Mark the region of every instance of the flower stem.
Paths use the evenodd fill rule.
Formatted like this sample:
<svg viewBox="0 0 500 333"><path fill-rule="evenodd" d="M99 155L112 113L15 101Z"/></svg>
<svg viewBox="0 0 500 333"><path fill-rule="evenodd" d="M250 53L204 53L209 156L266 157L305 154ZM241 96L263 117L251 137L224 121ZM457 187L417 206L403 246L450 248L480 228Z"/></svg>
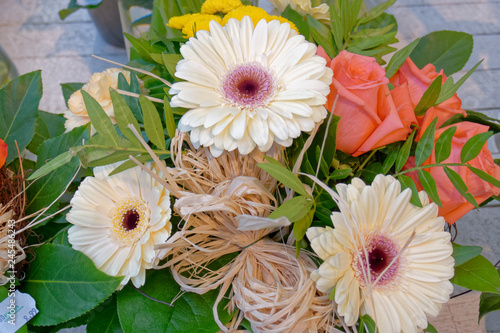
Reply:
<svg viewBox="0 0 500 333"><path fill-rule="evenodd" d="M403 170L393 175L395 177L402 175L409 172L415 171L432 167L436 167L453 166L467 166L467 164L461 163L435 163L437 164L433 164L423 165L415 167L405 170Z"/></svg>

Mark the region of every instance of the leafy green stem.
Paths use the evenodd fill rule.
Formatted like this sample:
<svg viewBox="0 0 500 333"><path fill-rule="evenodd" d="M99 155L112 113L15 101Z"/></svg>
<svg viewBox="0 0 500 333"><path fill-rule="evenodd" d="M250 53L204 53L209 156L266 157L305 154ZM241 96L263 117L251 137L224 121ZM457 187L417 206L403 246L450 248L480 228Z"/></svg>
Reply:
<svg viewBox="0 0 500 333"><path fill-rule="evenodd" d="M432 164L417 166L409 169L403 170L393 175L395 177L402 175L409 172L416 171L433 167L455 166L467 166L467 164L461 163L435 163L437 164Z"/></svg>

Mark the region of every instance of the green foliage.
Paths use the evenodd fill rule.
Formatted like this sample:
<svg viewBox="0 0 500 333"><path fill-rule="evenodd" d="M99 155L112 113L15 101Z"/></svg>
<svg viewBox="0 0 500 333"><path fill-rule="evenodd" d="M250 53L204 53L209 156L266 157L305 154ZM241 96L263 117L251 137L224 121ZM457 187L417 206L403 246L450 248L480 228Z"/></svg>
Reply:
<svg viewBox="0 0 500 333"><path fill-rule="evenodd" d="M31 267L24 282L22 291L31 295L36 301L37 306L40 311L30 323L37 326L55 325L80 316L92 309L111 295L119 284L122 278L108 276L97 269L89 258L80 252L64 246L49 244L45 244L36 249L36 259L31 263Z"/></svg>
<svg viewBox="0 0 500 333"><path fill-rule="evenodd" d="M42 111L38 111L38 117L36 123L35 132L33 137L27 148L27 149L36 154L41 143L51 138L61 135L65 130L64 124L66 119L62 115L49 113Z"/></svg>
<svg viewBox="0 0 500 333"><path fill-rule="evenodd" d="M89 9L96 8L100 6L103 0L98 1L92 1L91 4L87 5L80 5L77 0L70 0L70 1L67 8L59 11L59 16L61 20L63 20L69 16L71 14L75 12L79 9L84 8Z"/></svg>
<svg viewBox="0 0 500 333"><path fill-rule="evenodd" d="M318 45L321 46L330 58L331 60L337 53L333 44L333 37L331 33L325 25L321 23L310 15L307 15L307 22L309 26L311 36Z"/></svg>
<svg viewBox="0 0 500 333"><path fill-rule="evenodd" d="M131 72L130 77L130 85L126 80L126 79L122 73L119 74L118 79L118 89L127 91L136 94L141 94L140 84L136 75ZM129 107L135 117L139 122L143 122L142 113L140 109L138 98L131 96L124 95L120 97L122 97Z"/></svg>
<svg viewBox="0 0 500 333"><path fill-rule="evenodd" d="M479 310L479 316L478 321L480 321L482 317L488 313L495 311L499 311L500 309L500 294L497 293L483 292L480 297ZM498 274L500 274L500 269L497 269Z"/></svg>
<svg viewBox="0 0 500 333"><path fill-rule="evenodd" d="M455 243L453 243L453 253L452 255L455 260L455 266L459 266L481 254L482 250L482 248L478 246L462 246Z"/></svg>
<svg viewBox="0 0 500 333"><path fill-rule="evenodd" d="M427 160L431 155L433 150L434 144L436 125L438 118L436 117L426 129L422 135L416 147L415 152L415 166L419 166Z"/></svg>
<svg viewBox="0 0 500 333"><path fill-rule="evenodd" d="M8 155L6 159L6 164L8 164L18 157L18 153L16 147L16 142L20 152L21 152L27 147L35 132L39 104L42 94L41 71L36 71L17 77L8 83L0 89L0 137L8 146Z"/></svg>
<svg viewBox="0 0 500 333"><path fill-rule="evenodd" d="M418 207L422 207L422 204L418 195L418 190L412 178L409 177L404 175L400 175L396 178L401 182L401 189L402 191L408 188L410 188L412 192L412 196L410 202L414 205Z"/></svg>
<svg viewBox="0 0 500 333"><path fill-rule="evenodd" d="M259 163L258 166L284 185L298 193L304 196L311 197L306 191L303 184L298 177L289 170L270 157L266 156L266 160L270 163Z"/></svg>
<svg viewBox="0 0 500 333"><path fill-rule="evenodd" d="M438 333L438 332L434 327L434 326L429 323L428 323L427 327L424 331L424 332L429 333Z"/></svg>
<svg viewBox="0 0 500 333"><path fill-rule="evenodd" d="M419 180L424 190L428 195L430 199L440 207L442 207L443 206L438 194L437 187L436 183L431 174L431 173L425 170L419 168L418 173Z"/></svg>
<svg viewBox="0 0 500 333"><path fill-rule="evenodd" d="M84 84L82 83L62 83L61 86L62 91L66 106L68 107L68 101L72 94L83 87Z"/></svg>
<svg viewBox="0 0 500 333"><path fill-rule="evenodd" d="M27 195L29 199L29 203L26 208L28 212L33 213L50 205L64 190L75 174L79 164L78 158L68 150L81 143L83 139L88 139L88 134L83 127L79 127L72 130L59 136L45 141L38 148L37 169L41 169L47 161L54 158L50 166L45 168L43 174L47 171L54 170L34 182L27 190Z"/></svg>
<svg viewBox="0 0 500 333"><path fill-rule="evenodd" d="M359 333L376 333L377 329L375 321L367 314L366 315L360 316L359 323Z"/></svg>
<svg viewBox="0 0 500 333"><path fill-rule="evenodd" d="M106 142L109 142L111 146L119 147L120 138L114 127L110 118L105 112L99 103L90 95L85 91L82 90L82 94L85 105L92 124L95 128L97 132L104 138Z"/></svg>
<svg viewBox="0 0 500 333"><path fill-rule="evenodd" d="M177 333L185 332L214 333L220 330L214 320L212 309L219 291L214 289L202 295L186 292L176 299L172 307L166 304L157 302L146 297L128 284L117 296L117 304L119 319L124 332L154 332ZM164 269L150 272L147 276L145 286L141 287L142 292L155 299L164 302L171 303L174 299L182 291L168 270ZM225 324L230 320L231 316L224 307L227 302L223 300L219 306L219 318Z"/></svg>
<svg viewBox="0 0 500 333"><path fill-rule="evenodd" d="M464 145L461 151L460 159L462 163L466 163L473 159L478 155L485 145L487 141L494 133L490 131L488 132L480 133L470 138Z"/></svg>
<svg viewBox="0 0 500 333"><path fill-rule="evenodd" d="M162 150L166 150L165 139L161 120L157 110L153 103L147 99L144 95L140 95L139 99L141 107L143 112L144 120L144 125L146 133L151 142L157 147Z"/></svg>
<svg viewBox="0 0 500 333"><path fill-rule="evenodd" d="M396 52L392 57L385 69L387 78L391 78L399 69L404 63L411 53L419 43L420 39L417 39L412 42L406 46Z"/></svg>
<svg viewBox="0 0 500 333"><path fill-rule="evenodd" d="M442 76L440 75L435 78L428 88L424 93L416 107L414 111L416 116L420 116L424 115L427 110L435 105L440 95L442 83Z"/></svg>
<svg viewBox="0 0 500 333"><path fill-rule="evenodd" d="M287 6L283 12L282 11L281 16L287 19L293 23L294 23L297 28L298 29L300 34L303 35L308 41L310 34L310 29L308 24L306 20L298 13L289 6Z"/></svg>
<svg viewBox="0 0 500 333"><path fill-rule="evenodd" d="M468 191L467 185L465 183L458 173L446 166L445 165L444 170L447 176L453 185L466 200L477 208L479 206L474 198Z"/></svg>
<svg viewBox="0 0 500 333"><path fill-rule="evenodd" d="M298 196L290 199L284 202L275 210L269 215L269 218L276 219L283 216L287 217L291 222L295 222L301 219L309 212L313 205L313 201L309 198L305 196Z"/></svg>
<svg viewBox="0 0 500 333"><path fill-rule="evenodd" d="M111 89L110 94L117 123L120 130L123 135L138 147L141 147L141 143L135 135L128 126L131 125L135 128L138 133L140 133L140 129L137 120L133 114L130 108L120 94L118 94L115 90Z"/></svg>
<svg viewBox="0 0 500 333"><path fill-rule="evenodd" d="M422 37L418 46L411 54L410 57L419 68L423 68L427 64L431 63L435 66L437 71L444 70L444 74L448 76L462 69L467 62L472 52L473 44L473 40L472 36L464 32L450 31L436 31Z"/></svg>
<svg viewBox="0 0 500 333"><path fill-rule="evenodd" d="M492 263L482 256L478 255L462 264L455 267L455 276L450 281L455 284L466 288L483 292L490 292L498 294L500 293L500 278L498 273Z"/></svg>
<svg viewBox="0 0 500 333"><path fill-rule="evenodd" d="M305 212L307 213L300 219L295 222L293 226L293 234L296 241L297 248L300 244L300 242L304 237L306 233L308 228L311 226L315 211L314 209L311 209Z"/></svg>
<svg viewBox="0 0 500 333"><path fill-rule="evenodd" d="M441 163L450 156L451 152L451 146L452 140L457 128L455 127L450 127L443 132L439 137L436 142L435 147L435 159L437 163Z"/></svg>
<svg viewBox="0 0 500 333"><path fill-rule="evenodd" d="M435 104L439 104L447 100L452 97L463 84L466 80L477 68L482 62L484 60L481 60L470 70L461 78L455 84L453 77L450 77L446 80L441 89L440 95Z"/></svg>
<svg viewBox="0 0 500 333"><path fill-rule="evenodd" d="M413 131L405 142L400 150L397 155L395 165L395 171L398 172L402 169L409 157L411 148L416 131Z"/></svg>
<svg viewBox="0 0 500 333"><path fill-rule="evenodd" d="M86 333L123 333L120 323L118 316L116 300L116 293L98 306L91 312L86 329Z"/></svg>

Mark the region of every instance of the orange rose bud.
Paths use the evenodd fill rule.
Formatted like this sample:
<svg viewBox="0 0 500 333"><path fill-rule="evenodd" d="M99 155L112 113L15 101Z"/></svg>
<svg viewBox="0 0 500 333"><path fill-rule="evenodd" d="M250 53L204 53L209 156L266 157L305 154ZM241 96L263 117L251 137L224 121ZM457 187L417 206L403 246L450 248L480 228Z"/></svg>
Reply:
<svg viewBox="0 0 500 333"><path fill-rule="evenodd" d="M373 57L363 56L343 51L331 61L321 48L318 48L318 54L327 60L327 66L333 69L334 76L330 94L325 106L330 112L337 97L337 102L333 111L334 114L341 117L337 129L337 149L354 156L358 156L379 147L398 141L405 140L410 130L409 125L403 123L396 109L387 85L389 81L385 76L385 71L376 61Z"/></svg>
<svg viewBox="0 0 500 333"><path fill-rule="evenodd" d="M0 167L2 167L5 163L8 153L8 146L1 138L0 141Z"/></svg>
<svg viewBox="0 0 500 333"><path fill-rule="evenodd" d="M439 215L443 216L448 223L452 224L474 208L455 188L446 175L442 167L432 167L426 170L430 172L437 185L438 194L443 206L439 208ZM441 163L460 163L460 157L461 151L465 143L472 137L477 134L487 132L490 127L470 122L461 122L456 124L438 129L435 134L435 142L447 128L456 126L457 129L452 140L451 153L449 157ZM474 197L478 204L480 204L493 195L500 195L500 189L483 180L473 173L468 167L462 166L451 166L450 168L457 172L467 185L469 193ZM500 166L496 165L486 143L476 158L466 163L484 171L495 178L500 180ZM420 183L416 172L407 173L415 182L419 190L423 189ZM433 151L431 156L422 164L427 165L436 163L435 156L435 151ZM415 166L414 159L412 156L406 164L404 170ZM426 114L426 119L431 115ZM428 119L427 123L432 122Z"/></svg>
<svg viewBox="0 0 500 333"><path fill-rule="evenodd" d="M442 75L442 84L446 83L446 77L442 70L438 73L434 65L429 64L420 69L416 66L410 58L407 58L405 62L394 76L390 78L390 82L396 87L391 92L398 110L402 107L401 103L409 105L413 109L415 108L426 90L437 76ZM427 127L434 118L438 116L437 129L449 119L456 114L461 114L465 116L466 112L461 107L462 103L456 93L454 96L434 107L429 108L426 113L432 114L432 117L426 117L422 116L416 117L419 125ZM407 113L405 117L411 117ZM427 124L423 122L430 120ZM419 134L420 136L423 132L422 130Z"/></svg>

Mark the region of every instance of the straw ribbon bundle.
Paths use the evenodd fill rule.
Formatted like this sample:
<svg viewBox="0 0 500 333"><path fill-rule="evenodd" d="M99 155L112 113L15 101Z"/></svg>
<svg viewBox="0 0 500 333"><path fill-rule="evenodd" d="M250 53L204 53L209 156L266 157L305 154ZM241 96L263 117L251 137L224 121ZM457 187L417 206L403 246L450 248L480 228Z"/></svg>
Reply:
<svg viewBox="0 0 500 333"><path fill-rule="evenodd" d="M220 287L219 295L213 309L215 319L223 331L234 331L244 317L249 320L255 332L315 332L326 330L332 317L332 305L327 296L318 295L314 282L309 277L310 272L318 268L304 251L296 258L295 248L271 239L270 234L289 224L286 218L274 220L267 217L277 205L273 194L277 185L276 180L256 165L265 161L263 152L255 151L245 157L235 151L224 153L215 159L205 147L197 150L190 146L189 139L183 135L178 135L171 144L176 153L173 157L175 168L166 168L164 184L177 199L173 209L184 219L178 231L164 244L160 245L158 259L167 257L167 261L156 268L171 267L174 278L184 290L201 294ZM218 318L217 306L228 293L230 298L229 311L240 310L240 314L226 327ZM210 264L230 253L234 256L229 262L216 269L211 269ZM271 154L277 161L282 159L280 150L276 149ZM182 153L184 143L188 145L187 152Z"/></svg>

